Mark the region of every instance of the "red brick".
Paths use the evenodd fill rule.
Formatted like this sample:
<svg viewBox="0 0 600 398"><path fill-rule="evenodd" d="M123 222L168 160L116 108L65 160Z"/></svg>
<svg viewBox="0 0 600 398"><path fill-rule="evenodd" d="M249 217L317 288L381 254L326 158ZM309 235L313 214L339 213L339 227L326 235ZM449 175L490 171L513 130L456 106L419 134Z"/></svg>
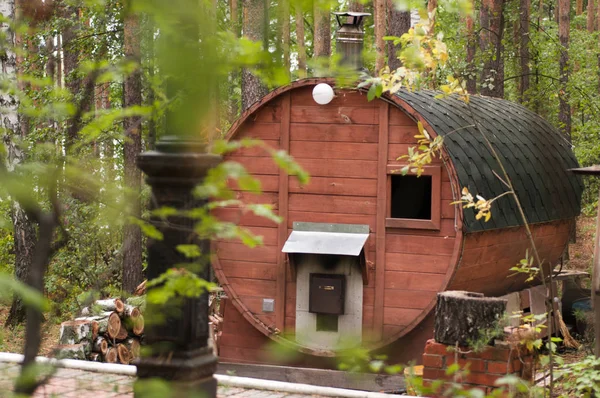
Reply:
<svg viewBox="0 0 600 398"><path fill-rule="evenodd" d="M427 341L425 348L425 354L438 355L446 355L448 352L447 347L448 349L448 346L443 344L437 343L432 339L431 339Z"/></svg>
<svg viewBox="0 0 600 398"><path fill-rule="evenodd" d="M480 358L485 360L504 361L508 361L511 351L510 349L504 348L489 347L484 351L475 355Z"/></svg>
<svg viewBox="0 0 600 398"><path fill-rule="evenodd" d="M424 354L423 357L423 365L424 367L437 368L443 368L444 366L443 356L437 355Z"/></svg>
<svg viewBox="0 0 600 398"><path fill-rule="evenodd" d="M444 380L448 379L448 376L446 376L445 371L441 369L432 368L428 368L426 366L423 370L423 380Z"/></svg>
<svg viewBox="0 0 600 398"><path fill-rule="evenodd" d="M458 358L458 364L461 369L468 369L472 372L485 372L485 362L480 359L464 359ZM450 366L450 365L455 363L456 361L454 357L448 357L446 360L446 366Z"/></svg>
<svg viewBox="0 0 600 398"><path fill-rule="evenodd" d="M484 373L471 373L464 378L467 383L474 384L481 386L486 386L495 387L495 381L501 377L501 375L495 375Z"/></svg>
<svg viewBox="0 0 600 398"><path fill-rule="evenodd" d="M506 362L498 362L491 361L487 362L487 371L488 373L497 374L501 374L512 373L513 371L513 366L508 366L510 365Z"/></svg>

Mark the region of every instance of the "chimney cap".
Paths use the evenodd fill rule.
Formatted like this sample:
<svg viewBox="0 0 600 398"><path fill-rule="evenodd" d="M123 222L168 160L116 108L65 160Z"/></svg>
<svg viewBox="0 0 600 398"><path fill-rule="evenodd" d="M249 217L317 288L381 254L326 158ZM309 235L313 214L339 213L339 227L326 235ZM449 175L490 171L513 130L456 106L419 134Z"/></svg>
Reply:
<svg viewBox="0 0 600 398"><path fill-rule="evenodd" d="M349 12L345 11L347 12L333 12L334 15L336 15L336 19L340 27L344 25L352 25L358 27L362 22L363 18L371 15L371 13L357 12ZM351 17L353 18L352 23L348 24L349 23L344 23L343 24L339 17Z"/></svg>

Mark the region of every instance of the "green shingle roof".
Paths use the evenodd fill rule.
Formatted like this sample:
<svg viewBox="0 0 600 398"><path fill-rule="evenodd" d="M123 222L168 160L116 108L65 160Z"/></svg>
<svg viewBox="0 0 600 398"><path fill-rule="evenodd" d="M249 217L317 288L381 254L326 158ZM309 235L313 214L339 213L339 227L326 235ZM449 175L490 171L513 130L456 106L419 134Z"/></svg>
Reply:
<svg viewBox="0 0 600 398"><path fill-rule="evenodd" d="M448 153L454 164L461 187L468 187L470 192L491 200L508 189L494 174L503 175L491 152L474 125L478 125L498 153L512 181L530 224L576 217L580 212L580 201L583 188L582 178L567 170L579 166L570 144L560 132L539 116L520 105L501 99L472 95L468 105L455 95L440 100L433 98L439 93L434 91L409 92L403 91L395 94L420 113L437 134L443 136ZM464 230L470 232L495 229L522 225L512 196L508 195L497 200L493 205L491 221L486 222L475 220L475 212L470 209L464 209Z"/></svg>

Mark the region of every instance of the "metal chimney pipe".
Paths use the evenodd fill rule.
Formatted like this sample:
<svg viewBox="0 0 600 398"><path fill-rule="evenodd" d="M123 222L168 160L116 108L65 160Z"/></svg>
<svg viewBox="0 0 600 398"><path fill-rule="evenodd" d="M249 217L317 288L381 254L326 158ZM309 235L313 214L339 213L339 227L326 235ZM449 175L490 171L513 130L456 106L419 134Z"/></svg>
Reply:
<svg viewBox="0 0 600 398"><path fill-rule="evenodd" d="M339 26L336 37L336 51L342 55L342 65L358 70L363 68L362 54L364 39L364 32L361 25L364 17L372 15L370 13L352 12L334 12Z"/></svg>

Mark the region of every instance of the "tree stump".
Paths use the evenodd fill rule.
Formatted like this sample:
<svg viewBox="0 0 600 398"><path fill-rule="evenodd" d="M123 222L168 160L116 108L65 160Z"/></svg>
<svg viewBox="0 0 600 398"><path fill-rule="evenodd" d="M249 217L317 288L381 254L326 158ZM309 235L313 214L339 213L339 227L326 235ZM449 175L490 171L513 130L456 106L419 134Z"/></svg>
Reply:
<svg viewBox="0 0 600 398"><path fill-rule="evenodd" d="M447 291L437 294L434 336L436 342L449 345L469 346L471 342L479 340L482 336L481 332L497 327L498 322L506 312L507 300L498 298L484 297L483 294L463 291Z"/></svg>
<svg viewBox="0 0 600 398"><path fill-rule="evenodd" d="M70 321L62 322L60 330L59 344L64 345L72 345L84 342L92 343L94 332L97 336L99 326L97 322L90 320L77 320L75 321Z"/></svg>
<svg viewBox="0 0 600 398"><path fill-rule="evenodd" d="M58 345L55 349L55 357L58 359L69 359L86 360L87 348L88 344L70 344L68 345Z"/></svg>

